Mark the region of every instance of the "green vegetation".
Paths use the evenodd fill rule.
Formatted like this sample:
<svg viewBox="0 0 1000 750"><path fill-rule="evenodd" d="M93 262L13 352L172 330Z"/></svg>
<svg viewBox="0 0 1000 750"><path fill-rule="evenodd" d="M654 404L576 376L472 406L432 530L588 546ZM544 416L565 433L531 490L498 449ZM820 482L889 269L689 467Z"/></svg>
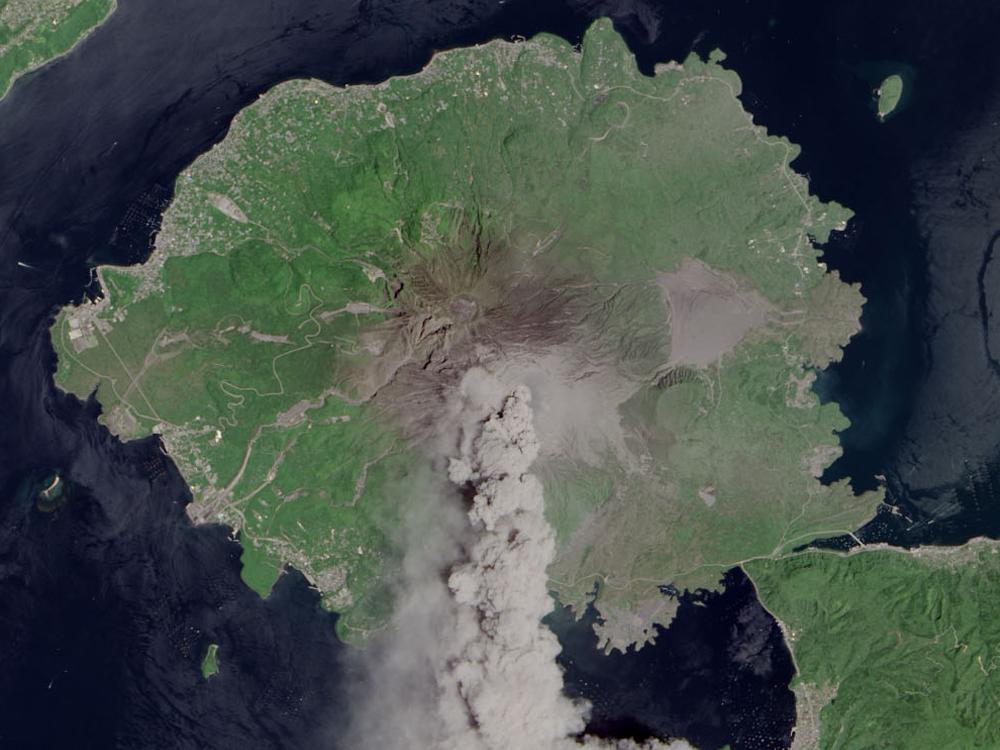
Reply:
<svg viewBox="0 0 1000 750"><path fill-rule="evenodd" d="M0 97L6 94L16 77L66 52L88 32L103 21L114 8L114 0L0 0Z"/></svg>
<svg viewBox="0 0 1000 750"><path fill-rule="evenodd" d="M561 547L551 584L563 600L579 607L599 584L597 606L609 620L605 636L615 645L641 639L644 628L673 616L658 586L714 587L723 569L749 558L776 555L813 537L850 531L869 515L876 499L854 497L846 486L822 487L815 477L837 454L835 431L846 425L834 405L820 405L810 389L813 369L833 360L857 326L861 295L822 269L813 244L846 222L849 212L811 197L804 179L789 167L798 149L762 131L739 104L740 79L714 62L690 58L645 78L609 22L598 22L577 51L553 36L442 53L419 75L343 90L309 80L283 83L239 115L225 141L184 171L152 258L139 268L100 270L107 298L60 314L53 328L60 386L84 397L96 388L107 426L124 437L158 432L193 489L192 518L235 525L244 544L244 578L264 594L286 562L300 568L343 616L344 635L361 637L382 622L389 608L399 519L435 482L412 429L438 408L428 396L477 349L501 344L497 367L532 384L543 457L538 466Z"/></svg>
<svg viewBox="0 0 1000 750"><path fill-rule="evenodd" d="M918 75L918 68L898 60L877 60L861 62L851 67L852 72L858 77L870 94L869 107L879 122L884 122L905 110L913 95Z"/></svg>
<svg viewBox="0 0 1000 750"><path fill-rule="evenodd" d="M101 277L109 296L99 308L80 308L85 318L61 318L55 331L65 358L56 381L84 395L98 384L98 396L108 410L104 419L117 433L128 436L160 431L198 498L191 515L198 520L228 522L241 530L245 580L266 595L284 563L295 564L327 595L330 605L351 611L344 628L364 631L383 617L386 599L366 583L385 575L386 528L392 528L402 478L411 473L407 453L368 405L338 398L335 364L359 325L356 315L322 316L343 306L337 275L351 283L358 272L305 252L286 266L269 247L251 245L226 256L207 254L169 261L163 269L169 292L135 300L135 285L124 282L128 275L105 268ZM258 265L246 263L246 252L257 251ZM303 280L326 273L323 283ZM287 272L268 266L269 256Z"/></svg>
<svg viewBox="0 0 1000 750"><path fill-rule="evenodd" d="M581 606L598 582L604 617L632 618L612 612L612 607L633 612L663 604L658 586L669 582L679 589L714 588L725 570L755 557L779 556L815 538L849 533L873 511L873 497L855 497L847 485L822 486L806 466L813 460L815 474L837 453L829 447L831 426L845 426L834 404L789 410L785 391L774 386L789 372L781 344L774 342L745 347L727 366L703 375L701 381L663 390L645 389L624 407L626 423L637 432L650 431L663 441L652 445L656 470L631 476L621 473L616 484L617 496L610 499L568 545L551 571L562 601ZM642 635L630 630L630 638L617 637L621 624L605 629L609 644L621 647ZM674 608L656 610L667 620Z"/></svg>
<svg viewBox="0 0 1000 750"><path fill-rule="evenodd" d="M899 75L893 74L886 77L882 82L876 92L877 100L877 110L879 119L883 121L889 117L897 108L903 96L904 90L904 79Z"/></svg>
<svg viewBox="0 0 1000 750"><path fill-rule="evenodd" d="M802 726L802 716L819 713L819 747L840 750L876 748L994 748L1000 746L1000 727L995 718L1000 696L1000 680L993 675L1000 663L1000 559L997 542L978 540L959 548L922 548L910 552L896 549L862 550L849 556L812 552L779 560L755 560L744 567L757 586L762 602L780 619L797 664L799 698L814 699L813 708L799 706L800 734L816 729Z"/></svg>
<svg viewBox="0 0 1000 750"><path fill-rule="evenodd" d="M218 645L213 643L208 645L206 652L201 664L201 669L203 676L207 679L218 673L219 667L217 655L218 651Z"/></svg>

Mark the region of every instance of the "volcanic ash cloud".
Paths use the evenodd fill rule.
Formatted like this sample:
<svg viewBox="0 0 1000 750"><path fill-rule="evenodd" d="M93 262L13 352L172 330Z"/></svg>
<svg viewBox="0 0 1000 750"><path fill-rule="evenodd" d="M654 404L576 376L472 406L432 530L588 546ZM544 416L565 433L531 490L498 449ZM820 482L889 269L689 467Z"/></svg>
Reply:
<svg viewBox="0 0 1000 750"><path fill-rule="evenodd" d="M393 629L362 652L352 721L344 747L376 747L391 750L643 750L690 748L686 743L611 741L582 736L590 707L586 702L572 701L563 692L563 673L556 661L560 648L555 635L540 621L551 609L546 570L556 553L554 532L545 520L542 484L529 471L540 450L532 421L531 394L524 385L507 390L480 368L471 368L454 394L450 409L441 411L442 430L451 434L448 476L453 491L428 492L411 520ZM459 506L456 485L471 502Z"/></svg>
<svg viewBox="0 0 1000 750"><path fill-rule="evenodd" d="M555 554L555 538L543 515L543 490L537 478L527 473L540 450L533 427L529 391L522 385L507 398L501 410L485 421L477 438L449 466L449 478L455 483L475 490L469 517L477 536L467 550L468 561L454 567L447 582L456 606L455 632L444 670L438 678L442 693L440 709L446 736L442 748L462 750L473 747L524 750L550 747L583 729L585 712L562 694L562 674L555 660L560 648L554 635L540 623L553 604L546 590L546 569Z"/></svg>
<svg viewBox="0 0 1000 750"><path fill-rule="evenodd" d="M451 460L448 475L452 482L474 492L469 518L475 534L467 550L468 560L453 567L447 582L456 608L451 646L438 680L441 693L439 709L445 734L441 747L450 750L536 750L585 746L593 748L668 747L659 742L642 746L580 737L590 706L565 697L561 670L555 660L560 648L555 635L540 621L551 609L546 570L555 555L555 535L544 516L543 490L538 478L528 473L540 450L532 422L529 389L519 385L505 400L501 409L484 421L475 439L463 441L462 455Z"/></svg>

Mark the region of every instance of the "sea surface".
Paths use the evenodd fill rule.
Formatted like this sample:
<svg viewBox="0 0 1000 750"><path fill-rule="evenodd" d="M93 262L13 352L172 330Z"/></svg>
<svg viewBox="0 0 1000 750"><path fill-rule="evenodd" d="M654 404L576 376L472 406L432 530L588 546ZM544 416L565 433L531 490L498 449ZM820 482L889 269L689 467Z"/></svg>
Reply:
<svg viewBox="0 0 1000 750"><path fill-rule="evenodd" d="M56 307L97 293L90 268L97 262L135 263L146 257L177 173L224 136L233 115L265 90L290 77L313 76L335 84L372 82L419 69L437 49L550 30L576 42L592 17L611 15L648 73L657 62L719 47L744 81L743 101L757 122L803 146L796 166L819 196L851 207L856 219L826 247L825 260L867 296L862 331L818 383L819 392L839 403L853 424L842 436L845 452L825 479L847 478L858 491L885 483L889 503L860 535L901 544L957 543L977 534L1000 535L1000 332L993 332L992 304L1000 298L1000 265L990 257L1000 199L1000 58L993 53L1000 6L989 2L844 2L827 4L775 1L505 0L285 0L120 0L116 13L72 53L18 81L0 105L0 400L8 417L0 434L0 748L334 748L345 692L333 622L299 574L289 570L266 601L239 580L239 545L222 526L192 527L182 510L190 492L155 438L122 445L96 424L96 406L59 393L51 382L54 358L46 330ZM595 702L592 730L614 736L664 733L688 737L704 748L787 748L794 719L789 656L776 626L739 570L728 572L723 594L685 594L675 624L642 651L608 657L595 653L587 625L555 616L570 690ZM874 72L899 63L913 67L913 91L902 112L880 125L871 106ZM66 498L58 508L38 508L31 488L55 470L66 479ZM219 643L220 673L206 682L198 666L208 642Z"/></svg>
<svg viewBox="0 0 1000 750"><path fill-rule="evenodd" d="M684 737L699 749L734 748L783 748L789 745L795 720L795 699L788 686L795 670L780 629L757 599L754 586L740 569L732 569L723 576L723 591L681 593L677 616L667 629L655 626L655 642L640 649L605 653L597 649L598 640L592 628L597 616L592 606L578 622L567 608L559 607L547 621L565 649L558 660L564 669L566 692L572 697L590 700L592 707L587 733L612 738Z"/></svg>

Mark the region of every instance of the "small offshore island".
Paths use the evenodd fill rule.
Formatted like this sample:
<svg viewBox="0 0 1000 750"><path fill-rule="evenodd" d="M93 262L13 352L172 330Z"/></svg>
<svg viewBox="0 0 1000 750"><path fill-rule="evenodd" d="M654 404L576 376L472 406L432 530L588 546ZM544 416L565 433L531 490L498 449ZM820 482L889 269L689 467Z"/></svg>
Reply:
<svg viewBox="0 0 1000 750"><path fill-rule="evenodd" d="M903 98L905 85L903 77L898 74L891 74L884 79L875 92L878 119L883 122L896 112Z"/></svg>
<svg viewBox="0 0 1000 750"><path fill-rule="evenodd" d="M208 645L204 658L201 664L201 669L203 677L208 679L215 675L219 672L218 651L218 644L212 643Z"/></svg>
<svg viewBox="0 0 1000 750"><path fill-rule="evenodd" d="M43 480L43 486L38 493L37 502L38 509L43 512L50 512L58 508L64 501L64 492L65 488L61 477L57 474L52 474Z"/></svg>

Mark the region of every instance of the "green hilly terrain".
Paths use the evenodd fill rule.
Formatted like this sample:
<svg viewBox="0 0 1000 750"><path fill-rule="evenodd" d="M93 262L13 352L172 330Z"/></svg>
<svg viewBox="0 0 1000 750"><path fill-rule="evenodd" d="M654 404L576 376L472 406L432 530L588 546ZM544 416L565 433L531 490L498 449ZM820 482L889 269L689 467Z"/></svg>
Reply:
<svg viewBox="0 0 1000 750"><path fill-rule="evenodd" d="M265 594L285 563L299 568L343 616L343 633L360 638L386 620L399 559L401 519L440 490L440 421L463 373L481 367L505 383L526 383L533 391L548 515L561 544L550 587L577 610L595 596L607 646L644 641L653 622L669 623L676 603L659 591L716 586L723 570L747 559L776 556L815 537L848 533L871 515L878 496L855 497L846 485L822 486L816 478L839 453L836 432L848 424L834 404L820 404L811 388L815 370L836 359L858 325L862 296L821 265L815 245L846 224L850 212L810 196L805 179L792 169L797 147L755 125L739 102L740 80L715 56L659 66L655 77L643 76L609 21L592 26L579 50L550 35L441 53L420 73L378 85L338 88L311 80L282 83L239 114L226 140L182 172L152 258L138 267L100 269L105 298L60 312L52 328L60 387L84 397L96 390L106 425L123 439L157 432L193 489L192 518L229 524L241 532L245 580Z"/></svg>
<svg viewBox="0 0 1000 750"><path fill-rule="evenodd" d="M816 551L779 560L758 560L745 565L765 606L780 619L796 661L800 727L804 717L818 723L818 748L854 750L873 748L945 750L1000 747L1000 726L995 722L1000 698L1000 547L995 541L977 540L959 548L864 549L848 556Z"/></svg>

